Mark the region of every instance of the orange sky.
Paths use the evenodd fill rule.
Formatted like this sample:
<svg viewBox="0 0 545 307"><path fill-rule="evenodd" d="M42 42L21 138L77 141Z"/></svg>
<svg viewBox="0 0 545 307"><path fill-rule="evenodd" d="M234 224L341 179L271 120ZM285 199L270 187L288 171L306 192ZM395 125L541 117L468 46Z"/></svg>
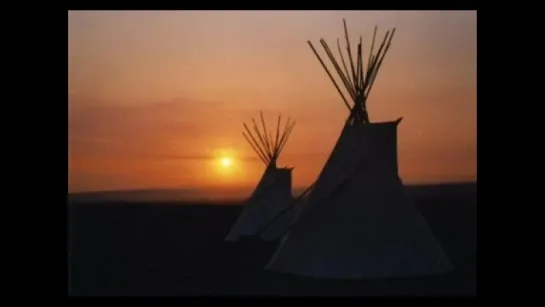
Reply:
<svg viewBox="0 0 545 307"><path fill-rule="evenodd" d="M249 187L256 183L264 168L242 136L242 121L248 121L262 110L272 126L279 112L298 121L278 164L296 166L293 174L295 186L306 186L315 179L336 140L348 113L340 97L306 42L310 39L317 47L322 36L336 51L335 40L343 37L342 17L346 19L353 43L361 35L370 41L375 23L381 35L395 23L397 30L392 45L381 68L368 103L371 121L404 119L399 128L399 154L400 174L405 183L443 182L476 180L476 12L470 11L386 11L382 12L334 11L217 11L164 11L69 12L69 192L127 189L187 187L195 188ZM227 172L218 166L217 158L225 153L234 157L234 167Z"/></svg>

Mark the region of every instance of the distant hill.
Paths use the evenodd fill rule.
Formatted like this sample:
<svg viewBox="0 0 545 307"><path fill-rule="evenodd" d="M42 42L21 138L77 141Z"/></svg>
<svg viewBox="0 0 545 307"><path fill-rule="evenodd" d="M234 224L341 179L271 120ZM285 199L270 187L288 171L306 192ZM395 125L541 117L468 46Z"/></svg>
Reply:
<svg viewBox="0 0 545 307"><path fill-rule="evenodd" d="M93 203L119 201L126 202L191 202L195 201L202 202L228 202L239 201L249 196L251 191L247 189L237 189L209 192L204 190L194 189L149 189L145 190L104 191L75 193L68 194L68 199L69 203ZM477 184L473 183L459 183L445 184L423 185L409 185L408 190L410 194L420 197L431 197L439 195L451 194L460 194L475 193ZM295 187L292 192L296 196L300 195L307 187Z"/></svg>
<svg viewBox="0 0 545 307"><path fill-rule="evenodd" d="M243 199L244 193L238 190L222 191L215 191L212 193L202 190L196 189L149 189L145 190L133 190L111 191L84 192L82 193L72 193L67 196L70 203L89 202L110 202L114 201L131 202L189 202L197 201L201 202L230 201Z"/></svg>
<svg viewBox="0 0 545 307"><path fill-rule="evenodd" d="M447 183L410 185L405 186L410 194L418 197L425 196L435 196L455 193L457 194L461 193L465 194L470 193L475 193L477 186L477 182L466 182L462 183ZM293 193L296 197L306 190L306 187L298 187L293 189Z"/></svg>

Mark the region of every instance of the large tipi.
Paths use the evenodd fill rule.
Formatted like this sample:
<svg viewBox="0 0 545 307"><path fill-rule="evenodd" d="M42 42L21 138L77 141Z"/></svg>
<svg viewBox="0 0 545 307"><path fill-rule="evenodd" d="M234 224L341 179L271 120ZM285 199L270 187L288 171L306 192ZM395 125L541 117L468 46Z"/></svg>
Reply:
<svg viewBox="0 0 545 307"><path fill-rule="evenodd" d="M267 166L257 186L251 195L246 205L225 239L227 241L237 241L242 238L258 236L266 240L271 240L279 236L290 224L289 215L278 218L271 222L278 214L292 203L292 168L285 167L281 168L277 167L277 161L296 123L288 118L282 131L280 130L281 116L279 116L274 137L272 131L267 129L262 112L261 115L262 132L253 118L253 133L244 122L244 130L243 135L259 158ZM268 227L267 231L260 231L266 224L272 224Z"/></svg>
<svg viewBox="0 0 545 307"><path fill-rule="evenodd" d="M398 174L397 151L397 128L401 120L370 124L366 106L366 102L380 67L391 44L395 29L387 32L378 50L374 53L375 29L366 71L363 64L361 36L357 49L357 59L353 62L346 24L344 24L350 68L350 73L337 41L344 72L323 39L321 43L337 72L352 102L351 106L330 72L310 42L310 46L332 81L349 110L349 115L333 150L308 196L308 208L286 234L276 252L267 265L266 269L297 275L318 278L389 278L446 273L452 269L451 263L423 217L407 195Z"/></svg>

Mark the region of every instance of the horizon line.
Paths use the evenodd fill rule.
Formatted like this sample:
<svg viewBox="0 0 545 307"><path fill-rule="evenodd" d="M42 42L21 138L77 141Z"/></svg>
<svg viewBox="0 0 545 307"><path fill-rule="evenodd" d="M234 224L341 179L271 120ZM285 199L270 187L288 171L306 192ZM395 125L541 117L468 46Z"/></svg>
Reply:
<svg viewBox="0 0 545 307"><path fill-rule="evenodd" d="M170 191L203 191L201 192L212 191L219 192L223 191L230 192L228 191L246 190L250 190L256 188L253 186L246 187L198 187L194 188L190 187L175 187L153 188L143 188L107 190L95 190L85 191L67 192L67 195L98 193L130 192ZM403 184L406 187L433 186L477 184L477 180L462 180L458 181L432 182L423 182ZM304 186L303 185L292 187L292 190L304 189L308 188L308 185Z"/></svg>

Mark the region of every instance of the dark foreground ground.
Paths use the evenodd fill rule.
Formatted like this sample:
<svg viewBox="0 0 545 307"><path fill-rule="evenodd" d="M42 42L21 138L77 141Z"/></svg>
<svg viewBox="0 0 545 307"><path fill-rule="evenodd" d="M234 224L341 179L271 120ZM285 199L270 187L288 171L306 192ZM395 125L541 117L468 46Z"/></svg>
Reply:
<svg viewBox="0 0 545 307"><path fill-rule="evenodd" d="M458 185L454 186L421 187L410 188L411 194L455 266L455 272L445 276L404 280L364 281L339 281L315 280L283 275L263 270L263 266L275 250L275 244L252 245L226 244L222 241L242 207L222 205L199 205L108 203L69 204L70 244L69 268L70 272L70 295L78 296L87 295L115 296L126 295L150 296L185 295L351 295L476 295L476 185Z"/></svg>

